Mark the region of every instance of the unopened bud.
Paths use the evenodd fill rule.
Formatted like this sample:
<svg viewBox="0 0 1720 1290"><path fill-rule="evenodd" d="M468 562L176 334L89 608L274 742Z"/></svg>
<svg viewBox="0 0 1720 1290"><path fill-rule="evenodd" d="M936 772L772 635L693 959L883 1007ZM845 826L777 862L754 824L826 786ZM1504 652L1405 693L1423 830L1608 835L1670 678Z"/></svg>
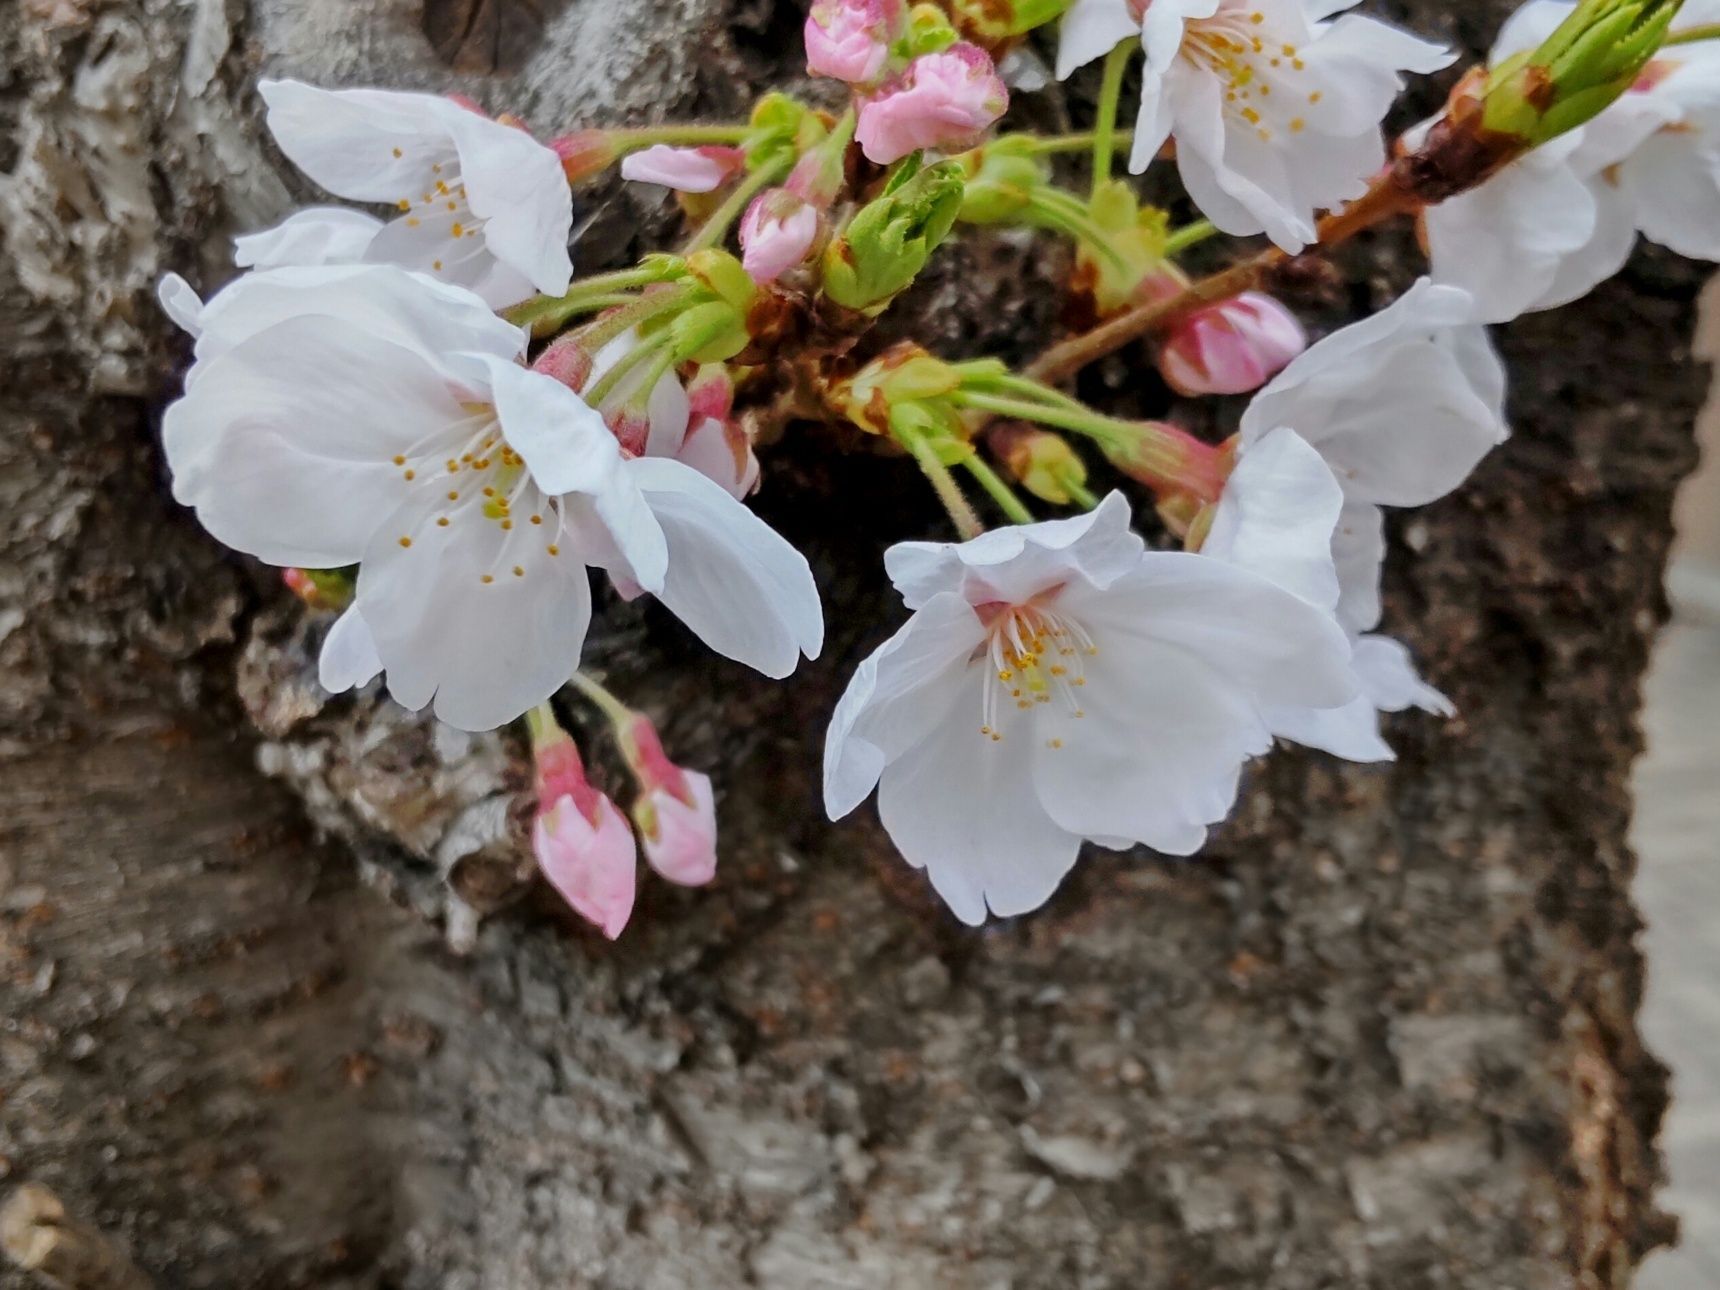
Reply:
<svg viewBox="0 0 1720 1290"><path fill-rule="evenodd" d="M870 363L836 391L835 397L854 424L875 434L889 433L891 410L897 406L938 400L958 390L962 383L961 375L953 367L910 342L902 342Z"/></svg>
<svg viewBox="0 0 1720 1290"><path fill-rule="evenodd" d="M1173 389L1186 396L1243 394L1258 389L1296 358L1307 346L1307 334L1295 316L1273 297L1255 291L1198 310L1180 319L1168 335L1159 356L1160 371Z"/></svg>
<svg viewBox="0 0 1720 1290"><path fill-rule="evenodd" d="M1016 480L1034 496L1051 504L1062 506L1072 504L1078 492L1084 491L1087 478L1087 466L1069 443L1058 434L1018 423L998 426L990 432L990 444Z"/></svg>
<svg viewBox="0 0 1720 1290"><path fill-rule="evenodd" d="M1102 444L1105 455L1116 468L1152 489L1162 509L1187 502L1190 522L1201 507L1218 499L1230 468L1223 450L1197 439L1174 425L1160 422L1138 422L1122 430Z"/></svg>
<svg viewBox="0 0 1720 1290"><path fill-rule="evenodd" d="M712 787L708 776L681 768L668 759L654 725L644 715L635 713L629 723L617 728L621 750L642 791L633 811L649 865L663 877L682 886L704 886L714 879L717 863L716 844L717 828Z"/></svg>
<svg viewBox="0 0 1720 1290"><path fill-rule="evenodd" d="M746 166L746 154L738 148L720 146L680 147L658 144L627 156L621 162L621 175L627 180L660 185L684 193L701 194L715 191Z"/></svg>
<svg viewBox="0 0 1720 1290"><path fill-rule="evenodd" d="M885 193L861 209L825 251L822 262L825 294L839 306L874 316L883 311L897 294L911 284L952 227L963 203L964 182L960 165L947 161L897 180Z"/></svg>
<svg viewBox="0 0 1720 1290"><path fill-rule="evenodd" d="M818 211L803 199L785 188L767 190L752 202L740 224L739 237L743 250L743 266L758 284L770 283L801 263L809 256L819 236L820 220Z"/></svg>
<svg viewBox="0 0 1720 1290"><path fill-rule="evenodd" d="M316 610L339 611L346 609L352 602L354 594L353 580L348 573L338 570L310 570L299 568L287 568L282 571L282 581L307 606Z"/></svg>
<svg viewBox="0 0 1720 1290"><path fill-rule="evenodd" d="M598 129L583 129L551 140L549 145L561 159L569 183L578 183L602 173L616 162L620 151L612 136L606 131Z"/></svg>
<svg viewBox="0 0 1720 1290"><path fill-rule="evenodd" d="M612 940L619 936L630 916L635 898L637 846L631 827L614 803L590 784L573 741L544 705L530 715L539 809L533 831L534 852L543 873L572 908Z"/></svg>
<svg viewBox="0 0 1720 1290"><path fill-rule="evenodd" d="M1051 181L1050 170L1034 150L1030 139L1016 136L1002 138L972 150L962 158L967 178L961 220L967 223L985 225L1009 223L1021 216L1032 204L1035 193Z"/></svg>
<svg viewBox="0 0 1720 1290"><path fill-rule="evenodd" d="M1582 0L1565 21L1538 48L1505 61L1490 75L1483 102L1482 127L1489 132L1521 140L1525 147L1535 147L1586 123L1626 93L1661 47L1683 0Z"/></svg>
<svg viewBox="0 0 1720 1290"><path fill-rule="evenodd" d="M577 333L568 333L558 338L545 348L531 365L533 371L546 375L576 391L582 390L592 375L594 357Z"/></svg>

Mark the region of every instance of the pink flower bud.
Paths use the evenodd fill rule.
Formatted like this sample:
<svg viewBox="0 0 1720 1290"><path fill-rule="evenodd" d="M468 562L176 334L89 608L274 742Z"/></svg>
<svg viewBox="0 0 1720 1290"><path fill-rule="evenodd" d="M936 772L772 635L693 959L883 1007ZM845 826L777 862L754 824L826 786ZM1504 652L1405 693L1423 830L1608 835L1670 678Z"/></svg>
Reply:
<svg viewBox="0 0 1720 1290"><path fill-rule="evenodd" d="M655 832L642 829L646 860L659 875L679 885L698 888L713 881L717 868L715 811L712 784L706 775L688 771L682 777L691 800L685 800L664 788L655 789L639 807L639 816L651 819Z"/></svg>
<svg viewBox="0 0 1720 1290"><path fill-rule="evenodd" d="M818 212L805 201L782 187L762 193L749 207L740 225L739 237L743 250L743 266L757 283L771 283L807 258L818 238L820 223Z"/></svg>
<svg viewBox="0 0 1720 1290"><path fill-rule="evenodd" d="M627 180L657 184L685 193L708 193L718 188L745 166L745 154L738 148L715 146L681 148L658 144L628 156L621 162L621 174Z"/></svg>
<svg viewBox="0 0 1720 1290"><path fill-rule="evenodd" d="M612 801L599 795L596 816L589 819L570 797L563 797L552 807L538 816L534 829L534 853L545 876L574 910L599 928L610 941L616 939L629 921L635 898L637 848L632 828Z"/></svg>
<svg viewBox="0 0 1720 1290"><path fill-rule="evenodd" d="M714 878L716 866L716 827L713 792L708 777L679 767L667 758L654 725L644 715L635 713L625 726L618 726L622 751L641 787L641 796L635 807L635 820L641 834L648 863L665 878L684 886L703 886Z"/></svg>
<svg viewBox="0 0 1720 1290"><path fill-rule="evenodd" d="M576 332L569 332L549 344L531 365L532 370L551 377L577 392L584 388L591 375L594 361L593 356Z"/></svg>
<svg viewBox="0 0 1720 1290"><path fill-rule="evenodd" d="M815 0L804 28L808 72L813 75L829 77L853 84L870 84L877 80L888 62L891 43L901 35L905 17L904 0Z"/></svg>
<svg viewBox="0 0 1720 1290"><path fill-rule="evenodd" d="M1275 299L1262 293L1250 292L1197 311L1180 321L1166 340L1158 361L1165 380L1183 395L1238 394L1259 389L1307 348L1307 334L1293 314Z"/></svg>
<svg viewBox="0 0 1720 1290"><path fill-rule="evenodd" d="M753 491L759 479L760 469L750 438L741 427L728 420L713 418L706 418L693 425L675 458L718 483L737 499L742 499Z"/></svg>
<svg viewBox="0 0 1720 1290"><path fill-rule="evenodd" d="M856 138L869 161L886 166L924 147L946 150L970 146L983 131L1001 116L1008 106L1008 92L988 55L973 44L959 43L941 52L923 55L861 106Z"/></svg>
<svg viewBox="0 0 1720 1290"><path fill-rule="evenodd" d="M549 145L561 159L565 173L570 183L576 183L597 175L614 163L619 150L609 133L598 129L583 129L551 140Z"/></svg>
<svg viewBox="0 0 1720 1290"><path fill-rule="evenodd" d="M545 876L575 911L600 928L610 940L617 938L630 917L635 895L637 845L630 825L612 801L588 783L576 746L561 728L551 725L548 729L534 732L539 807L533 833L534 853Z"/></svg>

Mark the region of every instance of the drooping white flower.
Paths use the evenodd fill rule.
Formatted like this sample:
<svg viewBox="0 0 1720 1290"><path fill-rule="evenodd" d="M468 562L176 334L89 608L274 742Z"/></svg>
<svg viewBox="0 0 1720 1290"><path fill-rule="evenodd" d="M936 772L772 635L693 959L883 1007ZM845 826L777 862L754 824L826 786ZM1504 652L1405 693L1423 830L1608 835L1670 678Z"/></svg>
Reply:
<svg viewBox="0 0 1720 1290"><path fill-rule="evenodd" d="M289 159L326 190L349 200L392 204L400 212L365 245L362 258L370 262L402 265L472 290L495 308L517 303L537 291L556 296L566 291L572 271L568 242L572 221L571 199L560 156L521 128L491 119L450 99L426 94L362 89L331 91L289 80L261 82L269 129ZM270 263L285 264L290 224L273 230L265 245ZM308 229L290 229L302 247Z"/></svg>
<svg viewBox="0 0 1720 1290"><path fill-rule="evenodd" d="M1422 280L1386 310L1324 338L1299 357L1252 400L1239 428L1243 453L1280 428L1289 428L1315 449L1336 476L1344 498L1332 549L1341 587L1338 618L1354 634L1370 631L1380 620L1379 579L1384 548L1380 506L1411 507L1429 504L1456 489L1490 450L1506 439L1504 369L1484 329L1472 321L1473 304L1466 292Z"/></svg>
<svg viewBox="0 0 1720 1290"><path fill-rule="evenodd" d="M1200 552L1261 575L1327 613L1337 612L1342 584L1333 560L1333 536L1346 507L1344 492L1327 461L1297 433L1286 426L1240 446L1238 462L1226 484ZM1390 761L1396 757L1379 730L1379 712L1398 712L1413 706L1441 715L1453 715L1450 702L1417 676L1407 650L1395 641L1379 636L1355 636L1349 666L1358 697L1340 708L1273 706L1262 714L1274 735L1358 762Z"/></svg>
<svg viewBox="0 0 1720 1290"><path fill-rule="evenodd" d="M1424 219L1434 278L1470 290L1482 321L1504 322L1528 312L1560 306L1582 297L1623 268L1640 233L1687 257L1720 262L1720 39L1667 48L1645 69L1636 86L1587 124L1513 162L1477 188L1427 210ZM1505 26L1492 55L1495 64L1537 46L1573 12L1575 0L1529 0ZM1686 3L1674 25L1675 32L1717 21L1720 6Z"/></svg>
<svg viewBox="0 0 1720 1290"><path fill-rule="evenodd" d="M1315 239L1314 213L1361 197L1386 156L1379 125L1403 85L1403 72L1436 72L1454 61L1452 52L1373 19L1340 13L1356 0L1074 0L1063 21L1057 71L1060 79L1135 35L1146 50L1142 100L1130 168L1142 172L1168 139L1175 138L1179 170L1189 194L1207 217L1227 234L1266 233L1282 248L1296 253Z"/></svg>
<svg viewBox="0 0 1720 1290"><path fill-rule="evenodd" d="M563 384L518 365L527 337L468 293L389 266L253 272L198 311L198 360L163 429L176 492L218 539L269 563L315 569L361 564L355 604L330 637L323 675L331 687L368 680L380 664L396 700L466 729L488 729L516 717L554 693L575 670L592 610L586 566L599 566L655 594L714 649L776 677L792 671L802 650L816 655L823 634L817 594L804 558L719 486L676 461L626 459L600 415Z"/></svg>
<svg viewBox="0 0 1720 1290"><path fill-rule="evenodd" d="M963 544L906 543L890 550L886 567L914 616L858 669L833 718L825 753L824 798L833 819L851 812L877 786L881 819L907 861L927 871L937 892L965 923L1025 913L1045 903L1072 866L1084 838L1118 850L1141 842L1169 854L1192 855L1233 806L1242 766L1271 743L1260 709L1275 705L1336 705L1352 700L1348 641L1330 616L1257 575L1199 555L1148 552L1129 528L1129 504L1116 493L1088 516L995 531Z"/></svg>

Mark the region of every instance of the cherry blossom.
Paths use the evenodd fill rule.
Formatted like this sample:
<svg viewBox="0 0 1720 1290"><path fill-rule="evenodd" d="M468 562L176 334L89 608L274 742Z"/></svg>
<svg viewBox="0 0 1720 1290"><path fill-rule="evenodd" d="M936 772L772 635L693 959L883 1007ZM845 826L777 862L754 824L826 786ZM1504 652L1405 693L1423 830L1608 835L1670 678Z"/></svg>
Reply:
<svg viewBox="0 0 1720 1290"><path fill-rule="evenodd" d="M621 171L623 178L633 181L658 185L682 192L699 194L715 191L745 167L745 154L740 149L724 146L679 147L658 144L629 155L622 160Z"/></svg>
<svg viewBox="0 0 1720 1290"><path fill-rule="evenodd" d="M488 729L516 717L558 690L576 668L592 610L586 566L597 566L657 596L713 649L776 677L791 673L801 652L816 656L823 634L817 592L804 559L724 489L676 460L627 459L600 414L559 381L519 366L526 334L490 313L477 297L399 269L363 266L252 273L201 309L197 361L163 428L176 494L222 542L270 563L309 569L360 564L355 602L334 641L325 680L361 680L372 661L383 664L392 696L465 729Z"/></svg>
<svg viewBox="0 0 1720 1290"><path fill-rule="evenodd" d="M1459 487L1483 457L1509 434L1504 417L1505 374L1484 328L1472 322L1474 303L1465 291L1422 280L1388 309L1326 337L1298 358L1256 396L1242 418L1239 440L1244 453L1276 430L1289 427L1316 450L1335 475L1344 497L1332 548L1341 587L1338 618L1352 633L1366 632L1380 621L1379 570L1385 554L1381 506L1411 507L1429 504Z"/></svg>
<svg viewBox="0 0 1720 1290"><path fill-rule="evenodd" d="M946 150L968 146L1008 108L1009 95L989 56L976 46L960 42L940 52L922 55L862 104L855 137L869 161L886 166L922 148Z"/></svg>
<svg viewBox="0 0 1720 1290"><path fill-rule="evenodd" d="M1639 233L1687 257L1720 262L1720 42L1719 38L1666 48L1647 66L1635 87L1587 124L1513 162L1479 187L1427 210L1424 221L1434 277L1471 291L1482 321L1498 322L1572 302L1620 271L1634 248ZM1575 0L1530 0L1507 23L1492 54L1495 64L1537 46L1573 12ZM1720 3L1686 3L1674 25L1676 31L1720 22Z"/></svg>
<svg viewBox="0 0 1720 1290"><path fill-rule="evenodd" d="M890 45L902 34L906 20L905 0L815 0L805 23L804 36L809 73L862 86L878 80L890 58Z"/></svg>
<svg viewBox="0 0 1720 1290"><path fill-rule="evenodd" d="M532 718L538 809L533 828L533 849L542 872L571 907L614 941L630 919L635 899L638 848L631 827L614 802L588 783L577 747L544 708Z"/></svg>
<svg viewBox="0 0 1720 1290"><path fill-rule="evenodd" d="M1077 518L997 530L963 544L904 543L888 552L887 567L913 616L901 630L861 665L836 711L825 750L825 800L833 819L851 812L877 786L882 821L909 864L926 870L941 898L968 924L1030 912L1047 900L1073 865L1083 838L1118 850L1141 842L1169 854L1191 855L1232 807L1244 763L1271 745L1263 707L1340 705L1354 699L1348 640L1329 615L1254 573L1197 554L1149 552L1129 528L1129 505L1113 493L1095 511Z"/></svg>
<svg viewBox="0 0 1720 1290"><path fill-rule="evenodd" d="M268 107L267 125L286 156L323 188L348 200L393 204L399 213L363 247L365 261L401 265L470 289L495 308L519 302L537 291L557 296L566 290L573 272L567 246L572 223L571 201L561 157L522 129L437 95L364 89L330 91L291 80L261 82L260 91ZM325 254L331 245L345 255L357 227L349 222L342 239L331 239L327 216L313 222L301 215L299 225L283 225L250 252L256 264L284 264L290 249Z"/></svg>
<svg viewBox="0 0 1720 1290"><path fill-rule="evenodd" d="M1355 0L1102 0L1074 0L1063 21L1057 73L1061 79L1131 37L1140 39L1147 55L1130 169L1140 173L1173 137L1178 166L1188 193L1210 221L1229 234L1266 233L1282 248L1296 253L1315 240L1314 213L1361 197L1386 156L1379 125L1404 84L1402 72L1437 72L1455 60L1452 52L1376 20L1349 14L1330 20Z"/></svg>
<svg viewBox="0 0 1720 1290"><path fill-rule="evenodd" d="M622 751L642 791L634 812L648 863L661 876L679 885L698 888L715 879L717 827L713 787L707 775L675 765L665 753L654 725L636 712L621 732Z"/></svg>
<svg viewBox="0 0 1720 1290"><path fill-rule="evenodd" d="M751 204L741 223L739 236L743 251L743 265L754 280L762 284L773 282L808 258L818 238L821 220L817 208L785 188L778 188L763 193Z"/></svg>

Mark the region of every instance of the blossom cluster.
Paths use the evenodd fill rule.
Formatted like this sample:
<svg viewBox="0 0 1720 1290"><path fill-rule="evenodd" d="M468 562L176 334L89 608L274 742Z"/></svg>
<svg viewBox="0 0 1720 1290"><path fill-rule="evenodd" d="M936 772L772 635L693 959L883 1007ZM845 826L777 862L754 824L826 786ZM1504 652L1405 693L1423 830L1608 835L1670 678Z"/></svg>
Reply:
<svg viewBox="0 0 1720 1290"><path fill-rule="evenodd" d="M1382 624L1387 510L1428 505L1458 489L1507 432L1505 374L1487 327L1578 298L1621 268L1640 234L1689 256L1720 260L1720 0L1529 0L1434 120L1391 142L1381 127L1408 77L1449 68L1453 52L1332 0L959 0L814 0L803 33L813 97L765 94L745 123L584 128L543 138L518 119L434 95L263 82L268 127L286 157L346 206L315 206L234 242L239 277L205 299L175 275L161 283L162 304L192 338L193 360L162 428L175 496L224 544L275 566L326 623L319 675L331 693L383 683L394 701L469 731L526 723L538 772L533 846L545 876L578 913L613 938L633 913L639 857L670 883L700 887L717 877L716 786L668 757L656 726L579 667L601 573L616 597L652 596L713 651L779 680L822 651L824 618L810 563L748 505L765 479L758 450L808 420L832 424L917 468L948 511L956 540L902 540L885 557L907 618L853 671L826 737L823 794L833 820L870 798L901 853L963 922L1030 913L1050 899L1086 845L1193 855L1233 810L1249 765L1283 741L1362 763L1392 760L1380 714L1455 711ZM1025 370L873 342L870 329L959 228L1031 228L1075 243L1073 295L1099 321ZM1381 312L1316 340L1272 287L1278 266L1400 216L1420 223L1429 272ZM572 191L617 165L624 180L672 190L695 229L682 249L575 280ZM1087 362L1118 350L1139 357L1140 380L1185 397L1250 396L1227 439L1212 443L1170 423L1108 416L1059 386ZM997 131L1036 30L1057 28L1057 77L1102 61L1093 129L1067 138ZM571 700L599 715L635 788L630 817L594 782L556 707ZM1180 228L1111 170L1118 154L1137 173L1169 157L1203 220ZM1200 278L1185 257L1220 233L1272 244ZM1143 94L1133 132L1118 128L1122 84L1138 61ZM1059 184L1056 157L1091 152L1088 192ZM968 488L1007 522L987 529Z"/></svg>

